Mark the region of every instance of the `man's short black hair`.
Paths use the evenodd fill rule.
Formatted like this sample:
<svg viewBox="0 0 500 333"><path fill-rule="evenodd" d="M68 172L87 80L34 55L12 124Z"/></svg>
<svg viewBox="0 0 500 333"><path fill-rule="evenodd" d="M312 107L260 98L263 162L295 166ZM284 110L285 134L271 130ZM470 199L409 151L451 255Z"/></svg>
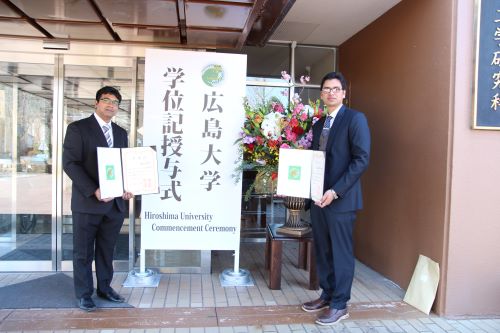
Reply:
<svg viewBox="0 0 500 333"><path fill-rule="evenodd" d="M116 88L109 86L104 86L96 92L96 101L98 102L103 94L111 94L115 96L118 100L119 103L121 103L122 97L120 93Z"/></svg>
<svg viewBox="0 0 500 333"><path fill-rule="evenodd" d="M328 80L336 79L340 81L342 89L342 90L346 90L347 86L347 83L345 77L339 72L330 72L324 76L321 82L321 86L320 89L322 89L325 81Z"/></svg>

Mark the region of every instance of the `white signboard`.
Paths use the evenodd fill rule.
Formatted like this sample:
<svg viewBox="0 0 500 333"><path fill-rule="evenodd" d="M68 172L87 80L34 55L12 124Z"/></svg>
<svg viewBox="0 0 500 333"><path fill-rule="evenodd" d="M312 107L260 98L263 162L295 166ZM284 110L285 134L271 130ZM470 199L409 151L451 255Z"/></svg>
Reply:
<svg viewBox="0 0 500 333"><path fill-rule="evenodd" d="M240 55L187 51L148 49L146 53L145 76L143 145L156 145L158 152L158 162L160 194L143 196L141 214L141 249L220 250L239 250L241 207L241 182L236 183L232 177L239 152L234 142L238 137L244 118L243 99L245 95L246 65L246 56Z"/></svg>

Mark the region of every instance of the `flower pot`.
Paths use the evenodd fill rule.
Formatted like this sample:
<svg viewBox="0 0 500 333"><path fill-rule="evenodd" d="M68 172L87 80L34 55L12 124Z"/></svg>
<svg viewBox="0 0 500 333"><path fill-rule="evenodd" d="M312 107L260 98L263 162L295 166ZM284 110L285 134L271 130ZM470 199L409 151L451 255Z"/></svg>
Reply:
<svg viewBox="0 0 500 333"><path fill-rule="evenodd" d="M288 217L284 225L276 229L279 232L284 233L292 235L300 236L310 232L310 227L308 223L304 221L300 218L300 212L304 209L305 205L305 199L299 197L286 196L284 199L284 205L287 209L287 213Z"/></svg>

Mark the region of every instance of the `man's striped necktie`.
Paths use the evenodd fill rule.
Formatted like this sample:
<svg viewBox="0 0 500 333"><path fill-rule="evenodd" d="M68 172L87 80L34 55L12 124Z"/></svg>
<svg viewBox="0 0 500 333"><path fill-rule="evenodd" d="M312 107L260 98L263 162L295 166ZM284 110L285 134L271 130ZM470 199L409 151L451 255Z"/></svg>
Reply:
<svg viewBox="0 0 500 333"><path fill-rule="evenodd" d="M103 127L103 131L108 145L108 147L113 147L113 144L110 132L110 128L107 126L110 126L106 124L106 125L101 126Z"/></svg>

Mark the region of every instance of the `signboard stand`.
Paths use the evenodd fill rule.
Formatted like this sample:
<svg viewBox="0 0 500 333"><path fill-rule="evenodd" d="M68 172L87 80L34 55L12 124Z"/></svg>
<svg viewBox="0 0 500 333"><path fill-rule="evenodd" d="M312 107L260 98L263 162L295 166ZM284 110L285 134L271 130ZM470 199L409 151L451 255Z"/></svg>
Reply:
<svg viewBox="0 0 500 333"><path fill-rule="evenodd" d="M239 249L236 249L234 255L235 258L234 263L234 270L229 269L225 269L220 275L220 282L222 287L237 286L254 286L254 281L249 271L245 269L239 269Z"/></svg>
<svg viewBox="0 0 500 333"><path fill-rule="evenodd" d="M123 287L150 287L154 288L158 287L161 276L155 271L151 269L145 269L145 250L141 248L140 255L140 266L139 271L135 270L135 269L130 271L126 279L123 284Z"/></svg>
<svg viewBox="0 0 500 333"><path fill-rule="evenodd" d="M151 287L155 288L158 287L161 276L155 271L150 269L145 269L145 250L141 249L140 258L140 269L138 272L134 267L135 258L134 254L129 254L129 273L126 279L122 285L124 287ZM129 248L134 248L135 230L135 201L131 200L129 204Z"/></svg>

